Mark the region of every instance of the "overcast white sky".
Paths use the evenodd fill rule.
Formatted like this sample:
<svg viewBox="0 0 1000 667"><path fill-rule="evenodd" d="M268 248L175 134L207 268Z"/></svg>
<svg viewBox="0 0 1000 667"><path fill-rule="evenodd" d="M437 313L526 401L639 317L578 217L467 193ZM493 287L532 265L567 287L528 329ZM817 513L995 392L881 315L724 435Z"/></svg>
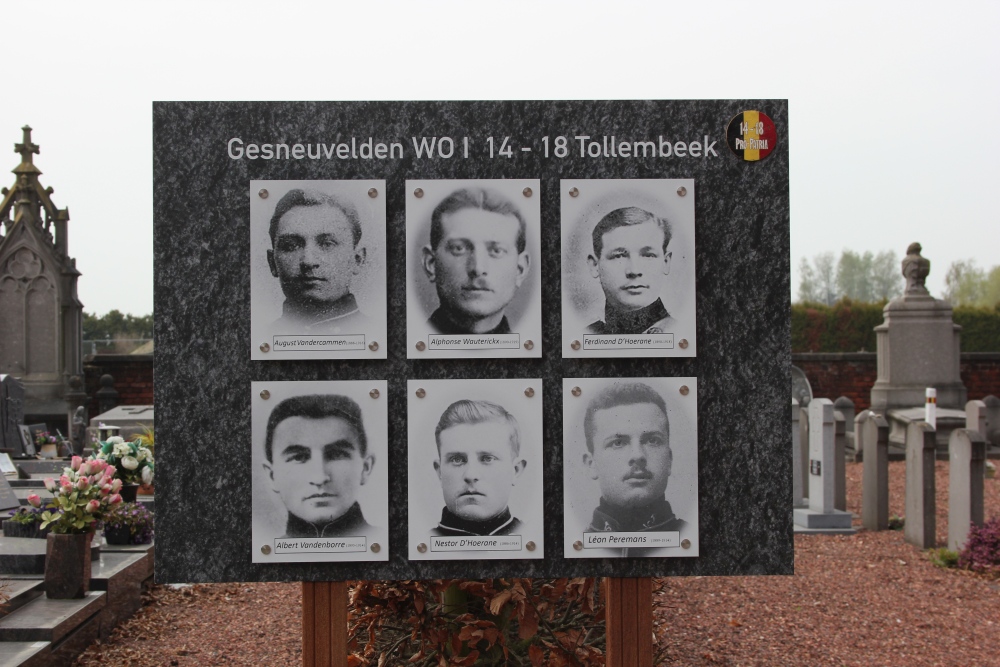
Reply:
<svg viewBox="0 0 1000 667"><path fill-rule="evenodd" d="M11 13L0 41L0 60L7 75L0 105L0 184L11 186L18 159L12 150L27 122L42 152L35 160L58 206L71 209L70 249L83 273L79 293L88 312L122 311L140 315L153 310L151 101L157 100L626 99L787 98L790 102L792 288L796 291L798 260L829 250L892 250L901 256L910 242L920 241L933 264L928 287L939 296L948 263L972 257L984 268L1000 264L996 191L1000 183L1000 137L994 117L1000 107L1000 2L674 2L317 2L238 2L34 2Z"/></svg>

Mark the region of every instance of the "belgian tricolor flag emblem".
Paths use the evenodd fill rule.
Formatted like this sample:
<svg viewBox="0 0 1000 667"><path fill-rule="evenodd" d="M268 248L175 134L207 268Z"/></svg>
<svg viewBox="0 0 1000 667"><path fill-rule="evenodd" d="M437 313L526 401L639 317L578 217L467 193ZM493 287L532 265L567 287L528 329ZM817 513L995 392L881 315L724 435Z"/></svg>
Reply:
<svg viewBox="0 0 1000 667"><path fill-rule="evenodd" d="M756 161L761 160L768 156L776 147L777 137L773 121L764 113L754 110L749 110L736 115L731 120L727 129L727 143L729 147L736 156L746 161Z"/></svg>

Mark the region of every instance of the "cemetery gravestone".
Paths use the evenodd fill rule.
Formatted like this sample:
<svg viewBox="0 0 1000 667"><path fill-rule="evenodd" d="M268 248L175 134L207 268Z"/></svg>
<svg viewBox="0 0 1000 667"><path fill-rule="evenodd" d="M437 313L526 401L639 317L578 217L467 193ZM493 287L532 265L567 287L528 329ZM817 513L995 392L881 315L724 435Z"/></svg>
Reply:
<svg viewBox="0 0 1000 667"><path fill-rule="evenodd" d="M793 504L796 508L808 506L803 492L804 482L807 478L804 473L803 454L800 438L800 414L802 410L797 399L792 398L791 403L792 435L793 499Z"/></svg>
<svg viewBox="0 0 1000 667"><path fill-rule="evenodd" d="M6 519L6 511L20 507L21 503L4 475L0 473L0 516Z"/></svg>
<svg viewBox="0 0 1000 667"><path fill-rule="evenodd" d="M859 414L855 421L856 427L855 432L860 449L863 453L862 524L869 530L876 531L888 529L889 523L888 440L888 424L883 417L867 409Z"/></svg>
<svg viewBox="0 0 1000 667"><path fill-rule="evenodd" d="M949 443L950 461L949 471L948 526L948 549L959 552L964 545L971 525L982 526L984 521L984 489L986 450L985 440L980 432L968 429L956 429L951 435Z"/></svg>
<svg viewBox="0 0 1000 667"><path fill-rule="evenodd" d="M965 406L966 418L966 429L976 431L984 436L987 432L987 414L985 402L980 400L969 400Z"/></svg>
<svg viewBox="0 0 1000 667"><path fill-rule="evenodd" d="M22 454L24 450L19 429L19 425L23 424L24 414L24 394L23 387L20 381L11 375L0 375L0 448L12 450L15 455Z"/></svg>
<svg viewBox="0 0 1000 667"><path fill-rule="evenodd" d="M834 439L835 418L833 404L829 399L820 398L811 400L808 408L809 418L809 499L808 508L794 509L794 519L797 526L810 530L821 530L831 532L853 532L851 525L851 514L836 508L836 449Z"/></svg>
<svg viewBox="0 0 1000 667"><path fill-rule="evenodd" d="M846 417L840 410L834 409L834 455L833 459L834 467L834 508L846 512L846 426L847 422Z"/></svg>
<svg viewBox="0 0 1000 667"><path fill-rule="evenodd" d="M906 514L904 528L905 541L924 549L934 546L936 538L935 490L936 486L934 467L935 463L935 431L925 422L915 422L908 425L906 433L906 487L905 498Z"/></svg>

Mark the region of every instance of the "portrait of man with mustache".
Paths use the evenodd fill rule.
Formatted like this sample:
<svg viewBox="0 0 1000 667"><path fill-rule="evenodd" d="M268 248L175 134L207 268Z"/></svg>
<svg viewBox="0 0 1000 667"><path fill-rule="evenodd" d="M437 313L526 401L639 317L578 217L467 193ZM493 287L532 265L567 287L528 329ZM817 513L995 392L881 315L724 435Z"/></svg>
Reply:
<svg viewBox="0 0 1000 667"><path fill-rule="evenodd" d="M600 501L592 516L587 532L654 532L681 531L687 523L675 515L665 496L673 463L667 407L661 395L646 383L632 381L616 381L599 391L588 405L584 418L586 449L582 456L584 466L600 488Z"/></svg>
<svg viewBox="0 0 1000 667"><path fill-rule="evenodd" d="M422 248L422 268L428 280L435 285L439 306L427 321L431 329L440 334L507 334L513 331L505 312L528 274L531 263L526 247L526 221L520 210L501 193L491 188L465 187L452 192L437 205L431 216L430 242Z"/></svg>

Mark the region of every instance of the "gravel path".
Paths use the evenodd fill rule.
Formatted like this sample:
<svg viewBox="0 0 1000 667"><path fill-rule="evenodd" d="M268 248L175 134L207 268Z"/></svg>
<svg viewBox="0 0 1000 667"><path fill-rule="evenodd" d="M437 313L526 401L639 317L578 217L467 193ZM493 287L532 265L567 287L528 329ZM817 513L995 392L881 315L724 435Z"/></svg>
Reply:
<svg viewBox="0 0 1000 667"><path fill-rule="evenodd" d="M766 665L839 666L856 665L1000 667L1000 583L935 567L924 553L904 542L901 531L861 532L853 536L796 536L795 576L782 577L720 577L666 579L656 601L656 631L664 665L745 667ZM221 584L172 589L155 587L146 606L105 644L95 643L77 661L82 666L301 665L300 584ZM943 546L947 533L947 463L937 463L938 541ZM890 514L904 514L904 463L890 463ZM848 510L860 514L861 464L847 464ZM986 518L1000 515L1000 477L986 481Z"/></svg>

